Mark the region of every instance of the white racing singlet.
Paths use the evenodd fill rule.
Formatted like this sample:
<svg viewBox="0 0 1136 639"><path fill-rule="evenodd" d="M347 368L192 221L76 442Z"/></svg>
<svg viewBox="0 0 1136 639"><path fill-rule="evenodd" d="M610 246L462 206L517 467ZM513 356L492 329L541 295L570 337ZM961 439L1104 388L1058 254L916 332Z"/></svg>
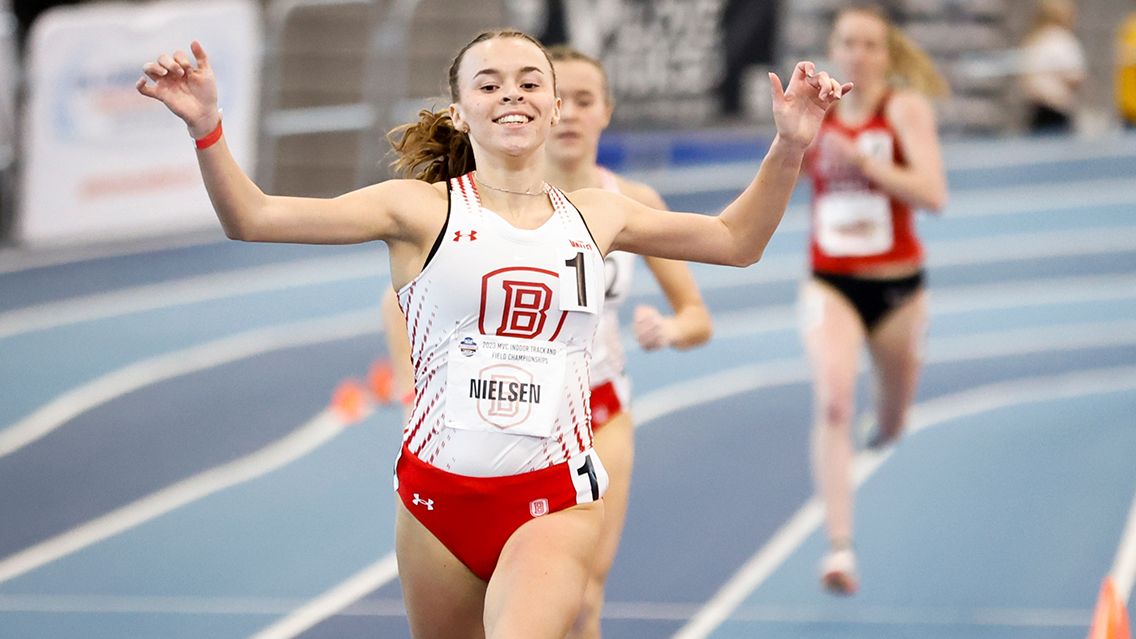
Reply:
<svg viewBox="0 0 1136 639"><path fill-rule="evenodd" d="M578 210L554 187L547 192L555 211L539 229L521 230L482 206L471 174L452 179L448 186L449 207L446 223L422 272L397 293L406 319L416 386L415 405L402 437L409 451L425 462L452 473L480 477L512 475L542 469L565 461L591 448L588 368L590 348L603 304L603 258Z"/></svg>
<svg viewBox="0 0 1136 639"><path fill-rule="evenodd" d="M635 260L635 254L621 251L610 251L604 260L605 288L605 300L593 347L590 373L592 388L611 381L621 402L625 407L630 402L630 383L625 373L626 355L621 341L619 312L631 289ZM602 189L618 193L620 189L615 175L603 167L599 168Z"/></svg>

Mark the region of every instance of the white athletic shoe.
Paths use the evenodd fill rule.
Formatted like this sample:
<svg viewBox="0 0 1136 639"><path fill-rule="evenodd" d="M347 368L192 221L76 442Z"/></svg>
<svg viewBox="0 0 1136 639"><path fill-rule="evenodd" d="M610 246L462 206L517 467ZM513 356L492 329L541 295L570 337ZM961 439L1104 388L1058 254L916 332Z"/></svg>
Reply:
<svg viewBox="0 0 1136 639"><path fill-rule="evenodd" d="M897 433L889 435L884 433L880 428L873 414L865 412L857 421L855 428L856 438L862 450L880 451L898 442L902 434L902 430Z"/></svg>
<svg viewBox="0 0 1136 639"><path fill-rule="evenodd" d="M854 552L849 548L830 550L821 563L821 585L831 593L839 595L852 595L857 592L859 584L856 569L856 561Z"/></svg>

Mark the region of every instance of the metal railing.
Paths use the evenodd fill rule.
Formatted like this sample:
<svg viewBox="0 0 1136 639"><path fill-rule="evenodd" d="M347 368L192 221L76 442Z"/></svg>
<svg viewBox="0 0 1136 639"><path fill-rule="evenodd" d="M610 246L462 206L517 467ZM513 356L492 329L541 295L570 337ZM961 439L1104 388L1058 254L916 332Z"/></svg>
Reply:
<svg viewBox="0 0 1136 639"><path fill-rule="evenodd" d="M266 191L274 191L280 141L283 137L324 133L356 132L358 153L355 169L355 187L362 186L373 180L379 172L379 161L383 154L383 132L393 125L392 112L406 93L409 59L406 43L409 26L420 0L275 0L267 9L262 102L263 117L259 137L258 181ZM287 28L297 11L324 8L332 10L346 7L374 7L381 10L381 18L372 30L365 49L363 72L358 80L364 84L360 101L333 105L286 108L281 106L285 80L284 58Z"/></svg>
<svg viewBox="0 0 1136 639"><path fill-rule="evenodd" d="M22 75L19 58L17 39L17 21L10 9L10 1L0 0L0 240L4 239L14 219L15 188L14 169L18 144L18 94Z"/></svg>

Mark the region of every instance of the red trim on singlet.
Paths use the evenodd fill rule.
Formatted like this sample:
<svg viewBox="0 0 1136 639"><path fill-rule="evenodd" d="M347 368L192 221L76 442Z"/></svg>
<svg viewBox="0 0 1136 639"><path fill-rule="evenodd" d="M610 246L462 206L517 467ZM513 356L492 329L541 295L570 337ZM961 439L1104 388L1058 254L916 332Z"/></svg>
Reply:
<svg viewBox="0 0 1136 639"><path fill-rule="evenodd" d="M845 274L855 273L875 266L903 263L922 264L924 256L923 249L915 231L914 212L908 204L889 196L894 238L892 248L887 252L875 255L851 257L836 257L825 254L818 244L815 233L816 198L830 191L829 184L835 175L823 172L827 165L819 160L820 143L811 146L805 158L805 169L812 181L813 189L813 203L811 212L813 230L810 234L810 249L812 269L816 271ZM903 166L907 163L894 128L889 123L885 114L890 95L885 95L873 116L861 125L853 127L840 121L835 109L831 109L826 115L817 138L818 142L825 133L843 134L853 139L870 130L883 130L888 132L893 140L893 160L896 165ZM870 190L883 194L873 183ZM847 167L841 167L841 171L848 171Z"/></svg>
<svg viewBox="0 0 1136 639"><path fill-rule="evenodd" d="M479 207L481 206L481 200L480 193L472 172L470 172L463 176L469 182L473 198L472 203Z"/></svg>

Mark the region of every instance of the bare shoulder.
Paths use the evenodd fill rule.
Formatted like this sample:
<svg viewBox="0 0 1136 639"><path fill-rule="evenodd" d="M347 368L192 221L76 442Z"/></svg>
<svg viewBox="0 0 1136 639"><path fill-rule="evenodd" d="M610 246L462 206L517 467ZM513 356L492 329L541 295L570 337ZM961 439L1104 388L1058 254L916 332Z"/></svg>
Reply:
<svg viewBox="0 0 1136 639"><path fill-rule="evenodd" d="M652 208L661 209L667 208L662 198L656 190L647 184L626 178L617 174L616 177L621 192L628 197Z"/></svg>
<svg viewBox="0 0 1136 639"><path fill-rule="evenodd" d="M886 119L892 124L898 127L911 126L925 126L929 123L933 125L935 120L934 110L929 99L921 93L913 90L902 89L895 91L888 101L885 112Z"/></svg>
<svg viewBox="0 0 1136 639"><path fill-rule="evenodd" d="M448 197L445 183L432 184L412 179L391 179L361 188L337 197L336 201L365 220L381 213L387 216L392 225L388 230L387 239L409 241L416 244L433 237L443 222L448 206Z"/></svg>
<svg viewBox="0 0 1136 639"><path fill-rule="evenodd" d="M440 199L444 201L446 197L446 183L427 183L420 180L410 179L390 179L367 186L340 196L339 199L381 200L394 203L396 206L408 200L413 204L427 204Z"/></svg>
<svg viewBox="0 0 1136 639"><path fill-rule="evenodd" d="M576 206L601 249L605 254L616 236L623 227L626 214L627 197L599 188L583 188L567 194L568 199Z"/></svg>
<svg viewBox="0 0 1136 639"><path fill-rule="evenodd" d="M618 195L601 188L582 188L566 194L569 200L581 210L581 212L586 214L590 211L609 204L619 197Z"/></svg>

